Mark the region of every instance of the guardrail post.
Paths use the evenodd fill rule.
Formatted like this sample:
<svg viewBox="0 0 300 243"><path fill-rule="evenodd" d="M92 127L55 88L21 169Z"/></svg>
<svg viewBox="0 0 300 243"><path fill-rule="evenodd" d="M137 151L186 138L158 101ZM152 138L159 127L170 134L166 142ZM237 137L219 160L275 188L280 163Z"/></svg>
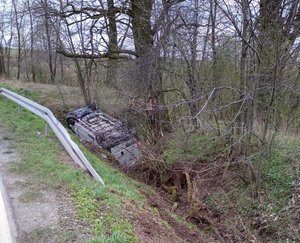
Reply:
<svg viewBox="0 0 300 243"><path fill-rule="evenodd" d="M44 135L47 136L49 132L51 129L51 128L48 123L46 123L45 128Z"/></svg>
<svg viewBox="0 0 300 243"><path fill-rule="evenodd" d="M19 104L17 110L17 115L21 115L20 114L22 110L22 108Z"/></svg>
<svg viewBox="0 0 300 243"><path fill-rule="evenodd" d="M104 186L106 186L104 182L93 167L89 162L81 151L79 147L74 143L70 137L69 133L67 131L63 126L54 116L52 112L48 109L26 98L4 88L0 88L0 95L5 97L13 101L18 104L18 114L20 113L22 108L25 108L46 121L47 123L45 130L45 136L51 128L66 150L74 161L78 165L85 170L88 170L91 175L99 182Z"/></svg>

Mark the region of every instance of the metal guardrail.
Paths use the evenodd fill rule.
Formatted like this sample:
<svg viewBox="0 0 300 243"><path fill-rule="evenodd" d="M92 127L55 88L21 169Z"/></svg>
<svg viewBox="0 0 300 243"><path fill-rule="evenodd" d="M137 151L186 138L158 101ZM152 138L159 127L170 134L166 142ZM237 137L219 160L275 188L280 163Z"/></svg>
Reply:
<svg viewBox="0 0 300 243"><path fill-rule="evenodd" d="M57 119L49 109L34 102L22 96L15 93L4 88L0 88L0 95L1 95L13 101L23 107L29 110L46 121L51 128L54 132L62 144L74 161L76 163L85 170L86 170L98 181L105 186L105 183L92 166L81 151L77 144L74 143L70 137L67 131L63 126Z"/></svg>

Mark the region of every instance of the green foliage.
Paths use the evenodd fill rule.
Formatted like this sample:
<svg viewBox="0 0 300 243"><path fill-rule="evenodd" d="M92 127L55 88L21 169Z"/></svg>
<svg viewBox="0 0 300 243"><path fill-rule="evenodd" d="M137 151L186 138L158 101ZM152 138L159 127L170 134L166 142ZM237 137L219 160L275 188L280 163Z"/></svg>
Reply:
<svg viewBox="0 0 300 243"><path fill-rule="evenodd" d="M198 133L187 134L181 133L176 133L168 142L167 147L164 153L166 160L168 164L172 164L177 162L186 160L187 161L196 161L194 160L203 161L208 161L212 160L217 156L221 154L223 149L224 149L224 145L221 140L215 140L207 136L202 135Z"/></svg>
<svg viewBox="0 0 300 243"><path fill-rule="evenodd" d="M253 213L253 209L257 206L256 202L251 198L250 189L252 189L238 182L234 181L227 192L214 192L207 198L206 202L209 207L216 209L225 214L229 211L233 209L239 211L237 212L244 216L249 216Z"/></svg>
<svg viewBox="0 0 300 243"><path fill-rule="evenodd" d="M268 202L274 204L273 209L276 213L280 211L286 205L292 194L292 184L297 178L297 164L295 161L295 156L298 156L300 152L299 148L300 146L299 142L291 140L285 141L286 142L280 141L284 145L274 149L272 153L267 159L264 165L263 172L264 170L263 179L263 187L266 192L267 200Z"/></svg>
<svg viewBox="0 0 300 243"><path fill-rule="evenodd" d="M297 180L297 169L299 165L300 147L300 143L295 139L288 137L278 136L275 146L271 154L265 158L262 177L262 193L259 201L252 197L255 185L253 183L245 184L242 180L230 178L230 181L224 181L224 191L221 190L211 191L205 202L208 207L225 215L237 215L241 219L235 218L234 220L243 220L246 228L254 234L258 234L262 242L274 242L274 239L286 239L290 237L295 237L290 230L291 225L297 216L293 215L287 208L291 199L293 192L292 184ZM232 224L232 219L226 223ZM227 220L222 223L225 225Z"/></svg>

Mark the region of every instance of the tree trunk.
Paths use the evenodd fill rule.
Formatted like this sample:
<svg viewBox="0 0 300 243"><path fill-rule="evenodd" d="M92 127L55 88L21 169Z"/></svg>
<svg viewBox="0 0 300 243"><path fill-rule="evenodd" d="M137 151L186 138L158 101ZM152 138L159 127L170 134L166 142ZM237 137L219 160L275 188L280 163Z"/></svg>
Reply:
<svg viewBox="0 0 300 243"><path fill-rule="evenodd" d="M77 78L80 88L84 98L85 103L88 104L91 102L91 97L83 75L82 72L79 60L77 58L73 58L73 59L75 66ZM65 19L66 23L67 35L69 39L69 44L71 49L75 54L75 46L72 39L71 35L71 31L68 24L66 20ZM63 5L62 0L60 0L60 6L62 7Z"/></svg>
<svg viewBox="0 0 300 243"><path fill-rule="evenodd" d="M117 31L117 27L116 20L114 12L114 0L109 0L107 1L108 7L108 22L109 20L108 27L108 33L109 43L108 52L111 53L109 60L108 58L107 68L107 72L105 82L106 85L110 85L115 81L117 72L116 60L115 59L119 56L115 53L118 49Z"/></svg>
<svg viewBox="0 0 300 243"><path fill-rule="evenodd" d="M148 104L149 109L148 112L149 125L153 133L153 142L157 141L163 134L164 130L164 124L167 124L167 121L162 121L162 119L168 119L168 113L167 109L160 109L161 102L164 98L163 97L161 77L159 50L154 47L154 34L151 28L151 13L153 4L153 0L131 0L132 18L132 29L135 48L138 57L137 59L138 77L141 82L142 89L146 95L145 99Z"/></svg>
<svg viewBox="0 0 300 243"><path fill-rule="evenodd" d="M238 104L237 111L240 110L240 106L243 104L243 100L245 95L245 92L248 92L247 85L247 60L248 38L248 33L249 17L248 0L242 0L243 25L242 34L241 33L242 41L241 51L240 68L240 95L239 99L242 101ZM242 108L240 113L237 118L237 122L236 133L239 135L243 134L242 133L243 121L242 117L246 117L244 113L246 109Z"/></svg>
<svg viewBox="0 0 300 243"><path fill-rule="evenodd" d="M198 112L199 107L197 97L198 93L196 75L196 71L197 51L197 47L198 23L199 9L198 11L199 4L198 0L195 0L195 10L194 21L195 25L193 27L192 36L192 40L190 49L191 51L191 59L189 63L188 64L188 71L187 69L188 75L187 82L186 82L189 89L190 97L191 101L189 104L190 109L190 113L192 117L192 122L195 129L198 129L198 121L196 117L195 117Z"/></svg>
<svg viewBox="0 0 300 243"><path fill-rule="evenodd" d="M21 40L21 28L19 20L17 8L16 4L16 0L12 0L14 11L15 16L15 20L17 35L18 46L17 57L17 79L20 79L21 65L22 65L21 60L21 47L22 49Z"/></svg>
<svg viewBox="0 0 300 243"><path fill-rule="evenodd" d="M49 21L50 16L49 15L49 11L48 0L44 0L43 4L44 16L44 23L46 35L46 42L48 54L48 62L50 74L50 79L52 84L53 83L55 82L56 70L56 57L53 57L52 45L51 42L52 38L51 33Z"/></svg>
<svg viewBox="0 0 300 243"><path fill-rule="evenodd" d="M279 11L281 7L282 0L261 0L260 3L259 30L259 46L258 50L259 54L258 70L259 84L260 85L257 98L260 103L257 111L262 120L262 127L261 142L259 154L259 158L256 170L256 184L255 197L258 197L261 190L262 182L262 173L265 153L267 149L266 142L268 130L272 118L273 108L277 86L277 82L282 74L282 70L285 65L287 58L290 49L285 46L286 42L283 31L282 19Z"/></svg>
<svg viewBox="0 0 300 243"><path fill-rule="evenodd" d="M33 20L32 11L31 9L29 0L27 2L27 3L29 10L30 28L30 59L31 63L30 67L31 71L32 79L33 82L36 82L36 78L34 62L34 35Z"/></svg>
<svg viewBox="0 0 300 243"><path fill-rule="evenodd" d="M6 74L5 66L4 57L4 53L2 44L0 42L0 76L2 76Z"/></svg>

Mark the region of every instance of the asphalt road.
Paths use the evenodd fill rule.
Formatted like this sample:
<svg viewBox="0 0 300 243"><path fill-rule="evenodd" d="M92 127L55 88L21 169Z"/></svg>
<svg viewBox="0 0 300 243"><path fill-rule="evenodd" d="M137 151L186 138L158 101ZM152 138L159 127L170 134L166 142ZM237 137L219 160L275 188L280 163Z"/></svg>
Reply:
<svg viewBox="0 0 300 243"><path fill-rule="evenodd" d="M16 225L14 221L13 212L11 205L10 199L7 193L5 186L3 182L3 165L9 162L13 159L14 161L16 154L11 150L10 143L3 131L4 131L2 127L0 127L0 166L1 164L0 173L0 242L7 243L16 242L17 232Z"/></svg>
<svg viewBox="0 0 300 243"><path fill-rule="evenodd" d="M13 134L6 130L0 123L0 243L25 243L29 242L34 243L79 242L89 238L89 232L81 222L75 218L75 208L71 200L69 193L62 188L51 187L43 182L43 178L36 178L33 174L24 172L20 169L23 162L16 145L16 143L13 139Z"/></svg>
<svg viewBox="0 0 300 243"><path fill-rule="evenodd" d="M13 219L11 216L11 212L10 207L6 193L1 179L0 184L0 242L10 243L15 242L15 238L14 233L15 231L13 226L12 228L12 224L14 224Z"/></svg>

